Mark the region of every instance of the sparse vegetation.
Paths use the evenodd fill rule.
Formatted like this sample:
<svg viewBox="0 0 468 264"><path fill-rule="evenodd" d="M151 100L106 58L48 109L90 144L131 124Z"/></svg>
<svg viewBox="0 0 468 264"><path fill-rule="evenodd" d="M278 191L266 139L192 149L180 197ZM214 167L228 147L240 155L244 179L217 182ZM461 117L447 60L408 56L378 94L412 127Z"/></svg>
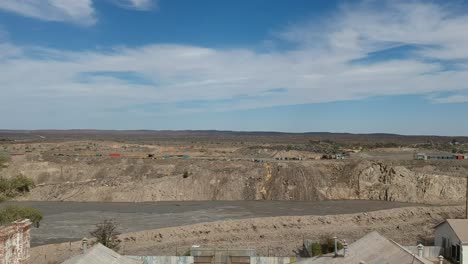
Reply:
<svg viewBox="0 0 468 264"><path fill-rule="evenodd" d="M5 165L9 160L10 162L10 157L7 155L3 153L0 153L0 169L4 168L7 166Z"/></svg>
<svg viewBox="0 0 468 264"><path fill-rule="evenodd" d="M0 201L13 198L17 196L25 193L30 191L35 186L34 182L30 179L24 176L16 176L18 177L8 178L0 178Z"/></svg>
<svg viewBox="0 0 468 264"><path fill-rule="evenodd" d="M26 207L11 206L7 206L7 207L0 209L0 225L2 225L10 223L14 221L23 219L27 219L31 220L33 224L37 227L39 227L39 224L43 217L42 213L38 210L34 208Z"/></svg>
<svg viewBox="0 0 468 264"><path fill-rule="evenodd" d="M320 244L321 243L313 243L311 246L311 250L312 256L317 256L322 255L322 248Z"/></svg>
<svg viewBox="0 0 468 264"><path fill-rule="evenodd" d="M317 256L334 252L334 239L332 238L326 238L323 243L317 243L319 242L313 243L311 245L310 251L312 255L313 256ZM337 245L337 249L339 250L343 249L343 247L342 243L338 241Z"/></svg>
<svg viewBox="0 0 468 264"><path fill-rule="evenodd" d="M96 239L96 243L100 243L105 246L109 248L114 250L118 250L120 245L121 241L117 236L121 234L117 231L118 223L113 219L105 219L103 222L96 224L96 229L90 232L90 235Z"/></svg>

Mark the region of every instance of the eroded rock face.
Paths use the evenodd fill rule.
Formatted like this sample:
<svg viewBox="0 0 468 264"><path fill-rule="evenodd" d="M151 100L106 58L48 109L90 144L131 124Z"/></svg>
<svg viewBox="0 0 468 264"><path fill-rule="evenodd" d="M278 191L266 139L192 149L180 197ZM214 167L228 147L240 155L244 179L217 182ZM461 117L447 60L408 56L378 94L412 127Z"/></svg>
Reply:
<svg viewBox="0 0 468 264"><path fill-rule="evenodd" d="M302 161L257 163L248 161L171 160L111 159L103 159L99 162L81 158L65 162L21 160L14 161L1 173L7 177L22 174L32 178L39 185L28 196L20 198L27 200L110 201L160 201L183 200L307 200L342 199L364 199L422 203L456 203L464 201L466 183L463 169L457 174L444 175L442 171L428 170L425 166L416 168L410 165L373 161Z"/></svg>
<svg viewBox="0 0 468 264"><path fill-rule="evenodd" d="M391 201L400 201L420 203L458 202L464 200L466 181L464 178L432 174L427 174L412 171L402 166L393 166L378 162L368 164L363 162L353 174L354 181L357 181L357 194L360 199L367 199Z"/></svg>

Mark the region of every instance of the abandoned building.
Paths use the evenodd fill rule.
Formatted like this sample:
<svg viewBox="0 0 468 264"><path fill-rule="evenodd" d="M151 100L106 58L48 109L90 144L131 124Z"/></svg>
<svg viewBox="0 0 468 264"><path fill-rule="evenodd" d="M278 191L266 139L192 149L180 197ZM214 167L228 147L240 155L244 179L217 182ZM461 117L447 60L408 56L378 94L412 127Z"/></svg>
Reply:
<svg viewBox="0 0 468 264"><path fill-rule="evenodd" d="M447 219L447 220L439 224L435 228L435 245L441 247L443 252L442 254L448 259L455 261L461 264L468 264L468 219Z"/></svg>
<svg viewBox="0 0 468 264"><path fill-rule="evenodd" d="M30 264L30 229L32 224L31 221L26 219L27 220L16 221L7 226L0 227L0 264Z"/></svg>

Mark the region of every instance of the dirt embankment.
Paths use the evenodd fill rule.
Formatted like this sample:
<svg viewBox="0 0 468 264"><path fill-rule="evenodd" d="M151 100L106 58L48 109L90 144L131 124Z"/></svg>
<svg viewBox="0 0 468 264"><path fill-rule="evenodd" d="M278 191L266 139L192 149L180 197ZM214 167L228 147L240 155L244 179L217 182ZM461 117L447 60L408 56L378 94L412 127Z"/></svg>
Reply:
<svg viewBox="0 0 468 264"><path fill-rule="evenodd" d="M258 218L243 220L224 221L152 230L121 235L123 241L121 252L128 255L182 255L187 252L192 245L200 245L217 248L255 248L259 255L282 256L295 256L295 252L301 247L304 239L319 240L337 235L341 239L351 242L372 231L377 231L387 237L405 245L415 245L420 242L429 242L433 236L433 226L447 218L454 218L462 216L465 208L458 206L450 206L448 207L414 207L355 214L326 216L295 216ZM38 260L38 264L45 264L47 260L60 261L79 252L80 242L55 244L32 248L31 252L33 259Z"/></svg>
<svg viewBox="0 0 468 264"><path fill-rule="evenodd" d="M55 159L30 160L23 158L15 158L1 174L8 176L22 174L32 178L39 184L24 200L105 201L128 201L132 202L153 201L198 200L321 200L330 199L362 199L425 203L450 204L463 202L465 193L465 175L468 170L464 167L454 169L451 164L442 167L429 165L383 161L273 161L265 163L258 163L247 161L201 160L197 159L179 160L175 159L161 160L117 158L88 158L78 157L65 160Z"/></svg>

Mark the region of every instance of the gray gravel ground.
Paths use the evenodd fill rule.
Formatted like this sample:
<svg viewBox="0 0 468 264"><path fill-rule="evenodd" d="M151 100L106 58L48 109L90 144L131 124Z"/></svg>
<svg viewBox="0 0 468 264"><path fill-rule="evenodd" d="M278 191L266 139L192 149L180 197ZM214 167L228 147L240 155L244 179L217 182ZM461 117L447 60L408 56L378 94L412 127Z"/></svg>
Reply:
<svg viewBox="0 0 468 264"><path fill-rule="evenodd" d="M88 235L89 231L93 229L95 224L106 218L115 218L119 224L119 231L123 233L152 229L185 225L212 221L263 217L280 216L323 215L347 214L388 209L402 207L412 206L416 204L377 201L348 200L344 201L322 201L318 202L304 201L200 201L178 202L130 203L76 202L11 202L3 203L0 207L10 204L35 207L43 212L44 218L39 228L32 228L32 246L79 240Z"/></svg>

